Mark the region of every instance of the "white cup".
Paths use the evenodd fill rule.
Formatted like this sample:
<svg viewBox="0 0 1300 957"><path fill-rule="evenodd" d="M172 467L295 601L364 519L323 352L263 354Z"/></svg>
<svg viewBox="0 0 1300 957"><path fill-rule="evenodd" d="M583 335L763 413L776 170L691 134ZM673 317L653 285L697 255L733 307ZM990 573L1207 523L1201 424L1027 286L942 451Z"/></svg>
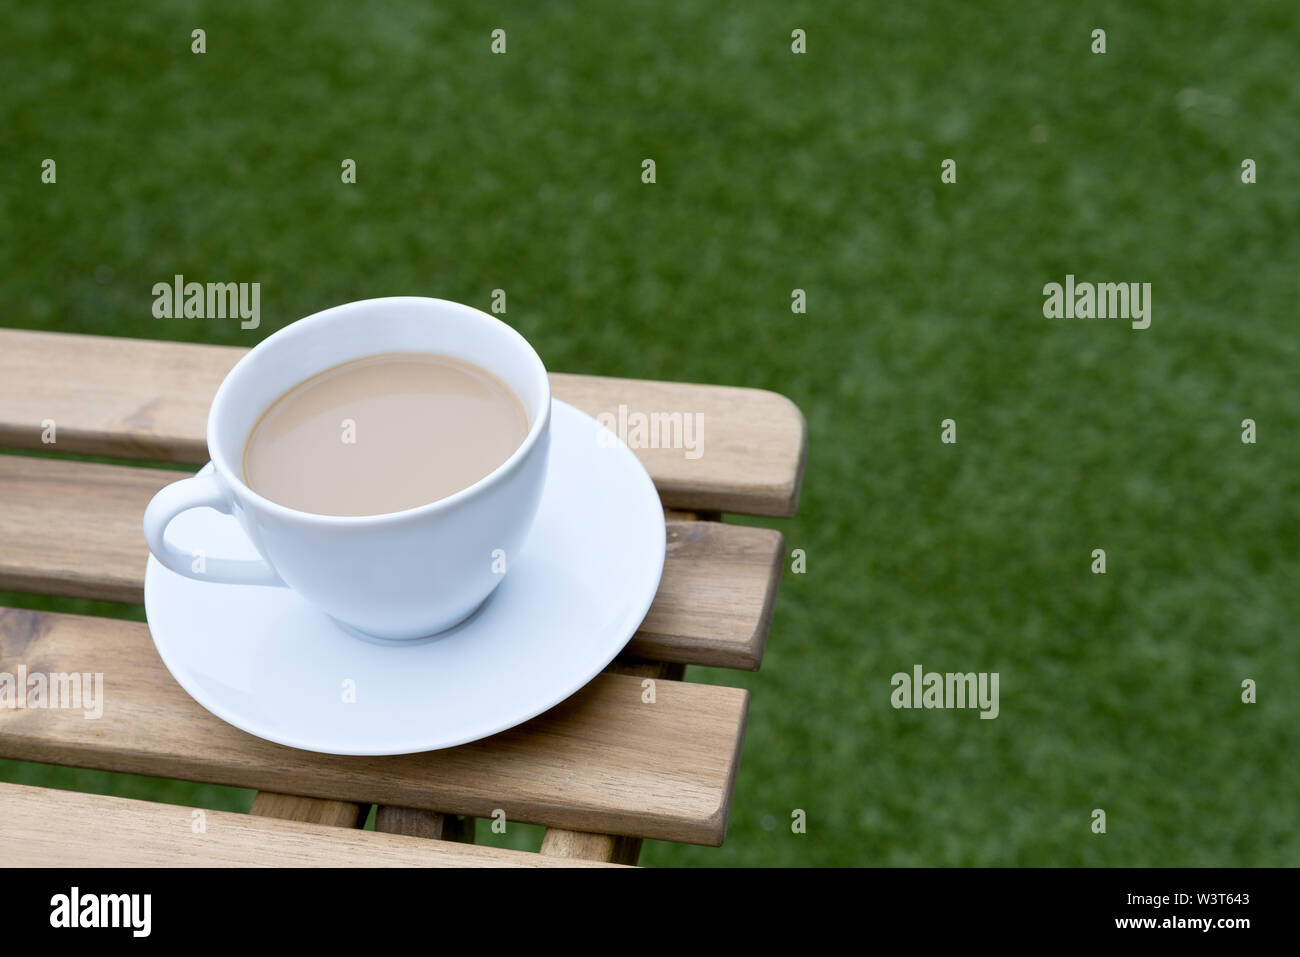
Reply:
<svg viewBox="0 0 1300 957"><path fill-rule="evenodd" d="M334 307L294 322L261 342L237 363L216 391L207 420L207 442L213 468L162 489L145 509L144 534L153 555L172 572L203 581L289 588L342 624L367 635L388 639L409 639L437 633L460 623L479 607L503 579L499 548L510 562L522 546L536 514L546 476L551 402L549 380L542 361L523 337L501 321L468 306L439 299L402 297L366 300ZM245 485L241 468L245 443L264 410L292 387L333 366L366 356L405 351L431 352L469 361L495 374L517 395L527 412L531 426L521 446L498 468L468 488L419 507L374 516L327 516L295 510L266 499ZM169 522L182 511L205 506L234 516L263 560L212 557L198 541L181 548L164 537ZM203 563L195 562L196 551L204 551Z"/></svg>

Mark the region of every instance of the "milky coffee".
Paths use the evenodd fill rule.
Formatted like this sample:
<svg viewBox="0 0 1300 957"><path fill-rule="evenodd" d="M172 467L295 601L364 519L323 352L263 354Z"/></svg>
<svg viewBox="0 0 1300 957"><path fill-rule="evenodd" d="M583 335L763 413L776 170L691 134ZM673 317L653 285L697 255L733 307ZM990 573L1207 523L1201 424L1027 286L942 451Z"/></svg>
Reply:
<svg viewBox="0 0 1300 957"><path fill-rule="evenodd" d="M431 353L403 352L367 357L338 365L302 382L274 400L252 429L243 456L244 481L251 489L271 501L304 512L340 516L378 515L429 504L470 486L502 465L521 445L531 425L520 399L498 377L471 362Z"/></svg>

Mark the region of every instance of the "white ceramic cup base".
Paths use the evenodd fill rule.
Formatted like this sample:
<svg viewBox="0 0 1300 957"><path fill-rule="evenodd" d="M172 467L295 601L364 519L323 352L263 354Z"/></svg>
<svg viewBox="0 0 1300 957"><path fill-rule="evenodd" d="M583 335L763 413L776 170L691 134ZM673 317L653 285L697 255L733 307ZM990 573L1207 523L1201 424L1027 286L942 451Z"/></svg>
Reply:
<svg viewBox="0 0 1300 957"><path fill-rule="evenodd" d="M432 298L392 297L348 303L303 318L270 335L241 358L218 387L209 411L206 437L212 468L159 490L144 511L143 532L152 554L170 571L208 583L287 587L332 617L367 634L397 639L422 637L446 629L467 617L501 583L497 556L514 557L526 542L546 475L552 405L548 374L537 352L508 324L469 306ZM469 486L437 500L400 511L375 515L325 515L300 511L265 498L244 481L243 459L248 437L267 408L290 389L331 368L367 356L412 352L434 353L470 362L497 376L521 402L530 424L522 442L498 467ZM237 557L209 542L191 539L187 550L170 545L169 526L190 511L211 509L235 516L256 549ZM356 454L364 455L364 439Z"/></svg>
<svg viewBox="0 0 1300 957"><path fill-rule="evenodd" d="M470 622L492 598L490 596L467 614L428 634L402 638L391 638L370 634L327 615L330 621L343 632L361 640L384 645L403 645L431 641Z"/></svg>
<svg viewBox="0 0 1300 957"><path fill-rule="evenodd" d="M475 611L456 626L425 639L375 640L346 631L322 611L287 588L206 582L178 575L150 556L145 579L145 606L151 633L164 664L182 687L206 710L250 734L290 747L333 754L370 755L412 753L454 746L501 732L549 709L582 688L618 654L639 627L659 587L666 547L663 509L656 490L640 461L592 418L557 399L553 402L551 454L533 530L500 584ZM166 534L178 549L200 539L235 559L257 556L236 519L204 508L177 515Z"/></svg>

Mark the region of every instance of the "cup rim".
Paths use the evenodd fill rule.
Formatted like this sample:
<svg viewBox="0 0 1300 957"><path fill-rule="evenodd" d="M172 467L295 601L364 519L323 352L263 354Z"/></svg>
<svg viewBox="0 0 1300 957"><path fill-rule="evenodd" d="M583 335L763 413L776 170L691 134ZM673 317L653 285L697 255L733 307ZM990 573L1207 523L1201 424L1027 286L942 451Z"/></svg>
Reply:
<svg viewBox="0 0 1300 957"><path fill-rule="evenodd" d="M530 343L510 325L471 306L434 297L396 296L366 299L340 304L295 320L268 336L242 356L225 376L212 399L207 420L206 439L210 460L218 474L241 504L247 503L281 518L343 527L393 523L438 514L477 497L519 468L549 425L552 402L549 376L542 360ZM329 515L292 508L266 498L245 483L240 472L231 469L216 441L216 426L239 369L249 362L254 353L308 332L304 324L312 324L342 312L355 311L364 306L399 303L448 308L472 321L491 325L521 346L541 383L542 399L539 409L523 441L507 459L473 484L440 499L399 511L362 515ZM358 355L342 361L347 362L395 351L388 349Z"/></svg>

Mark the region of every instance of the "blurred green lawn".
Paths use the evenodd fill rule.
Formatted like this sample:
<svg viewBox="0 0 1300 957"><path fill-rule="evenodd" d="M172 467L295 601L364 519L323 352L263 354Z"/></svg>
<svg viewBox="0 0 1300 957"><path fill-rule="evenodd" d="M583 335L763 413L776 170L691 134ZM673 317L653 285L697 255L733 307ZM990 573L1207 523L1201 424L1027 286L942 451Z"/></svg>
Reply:
<svg viewBox="0 0 1300 957"><path fill-rule="evenodd" d="M727 843L719 850L648 843L642 861L652 865L1295 865L1300 859L1295 813L1300 672L1296 644L1300 462L1296 283L1300 78L1294 5L1252 2L791 4L765 3L496 3L12 5L0 43L3 126L0 271L4 326L250 345L297 317L349 300L395 294L435 295L487 308L493 288L507 290L507 316L555 370L754 386L790 395L809 419L810 452L799 518L775 524L807 555L807 574L786 574L760 674L691 668L690 678L750 688L750 720ZM938 671L999 671L1002 715L891 709L890 676L917 663ZM151 317L151 286L178 273L197 281L261 282L262 325ZM1042 319L1042 287L1070 273L1082 280L1152 282L1153 323ZM0 778L242 809L250 793L2 762ZM493 842L535 847L537 829L517 827ZM39 183L44 157L57 159L58 185ZM939 443L943 418L958 421L958 444ZM807 289L808 315L790 313L793 288ZM1088 572L1095 547L1107 549L1108 574ZM1091 809L1107 810L1108 834L1091 834ZM957 159L958 183L940 184L940 162ZM1258 681L1258 704L1240 703L1242 679ZM507 30L508 54L488 52L495 27ZM1088 52L1095 27L1107 29L1107 54ZM793 28L807 30L808 54L790 53ZM339 182L343 158L356 159L357 185ZM189 52L193 28L207 30L207 54ZM1245 157L1258 162L1258 184L1239 182ZM1258 422L1258 444L1241 443L1240 422ZM791 833L792 809L807 811L807 834ZM657 184L640 182L645 157L657 160Z"/></svg>

